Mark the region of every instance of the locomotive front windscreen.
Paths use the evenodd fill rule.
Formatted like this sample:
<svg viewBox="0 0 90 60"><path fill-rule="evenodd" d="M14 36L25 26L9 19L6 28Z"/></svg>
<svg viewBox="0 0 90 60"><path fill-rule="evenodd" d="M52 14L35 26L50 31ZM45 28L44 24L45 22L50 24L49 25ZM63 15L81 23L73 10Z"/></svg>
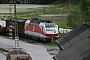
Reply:
<svg viewBox="0 0 90 60"><path fill-rule="evenodd" d="M55 25L49 25L47 26L46 27L46 31L53 31L57 28L56 27Z"/></svg>

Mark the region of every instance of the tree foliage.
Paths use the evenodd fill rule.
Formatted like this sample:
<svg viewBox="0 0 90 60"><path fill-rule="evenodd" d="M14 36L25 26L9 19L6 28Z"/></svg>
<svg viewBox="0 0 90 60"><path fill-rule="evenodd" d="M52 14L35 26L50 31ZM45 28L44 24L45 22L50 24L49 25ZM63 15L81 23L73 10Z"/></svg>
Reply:
<svg viewBox="0 0 90 60"><path fill-rule="evenodd" d="M29 2L36 4L48 4L54 2L56 0L32 0Z"/></svg>
<svg viewBox="0 0 90 60"><path fill-rule="evenodd" d="M82 12L83 15L87 15L90 14L90 0L81 0L80 4L80 8Z"/></svg>
<svg viewBox="0 0 90 60"><path fill-rule="evenodd" d="M90 18L90 0L81 0L80 3L79 7L80 6L81 7L76 8L71 10L68 16L68 25L74 29L75 28L81 25L81 23L82 25L85 20L89 20Z"/></svg>
<svg viewBox="0 0 90 60"><path fill-rule="evenodd" d="M81 0L80 4L80 8L82 12L83 19L86 20L90 20L90 0Z"/></svg>
<svg viewBox="0 0 90 60"><path fill-rule="evenodd" d="M74 29L75 28L81 25L83 22L81 14L81 10L77 7L75 9L71 9L70 13L68 15L68 23L67 24Z"/></svg>

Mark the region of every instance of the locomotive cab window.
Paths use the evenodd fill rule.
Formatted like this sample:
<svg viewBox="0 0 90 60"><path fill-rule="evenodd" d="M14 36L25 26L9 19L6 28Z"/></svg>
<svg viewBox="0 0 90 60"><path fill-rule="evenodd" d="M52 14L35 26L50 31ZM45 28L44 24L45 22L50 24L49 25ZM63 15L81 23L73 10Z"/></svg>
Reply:
<svg viewBox="0 0 90 60"><path fill-rule="evenodd" d="M53 25L49 25L47 26L46 27L46 31L54 31L56 28L57 27Z"/></svg>

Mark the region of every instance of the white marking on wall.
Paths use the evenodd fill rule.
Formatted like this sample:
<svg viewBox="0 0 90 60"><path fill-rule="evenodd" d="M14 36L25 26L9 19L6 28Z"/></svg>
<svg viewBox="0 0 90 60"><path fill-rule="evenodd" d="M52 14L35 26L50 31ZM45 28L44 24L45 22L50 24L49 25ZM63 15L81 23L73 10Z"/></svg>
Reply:
<svg viewBox="0 0 90 60"><path fill-rule="evenodd" d="M33 32L35 30L35 26L33 26Z"/></svg>

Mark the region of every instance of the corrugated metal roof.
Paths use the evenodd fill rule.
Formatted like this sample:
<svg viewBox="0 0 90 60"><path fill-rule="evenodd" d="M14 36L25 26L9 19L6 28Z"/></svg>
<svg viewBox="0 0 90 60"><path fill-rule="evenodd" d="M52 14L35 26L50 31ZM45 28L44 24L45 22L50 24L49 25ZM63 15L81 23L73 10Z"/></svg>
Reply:
<svg viewBox="0 0 90 60"><path fill-rule="evenodd" d="M55 41L57 45L58 45L61 50L62 48L62 52L61 52L52 58L54 58L54 60L90 60L90 25L84 24L82 25L71 32L60 38Z"/></svg>

